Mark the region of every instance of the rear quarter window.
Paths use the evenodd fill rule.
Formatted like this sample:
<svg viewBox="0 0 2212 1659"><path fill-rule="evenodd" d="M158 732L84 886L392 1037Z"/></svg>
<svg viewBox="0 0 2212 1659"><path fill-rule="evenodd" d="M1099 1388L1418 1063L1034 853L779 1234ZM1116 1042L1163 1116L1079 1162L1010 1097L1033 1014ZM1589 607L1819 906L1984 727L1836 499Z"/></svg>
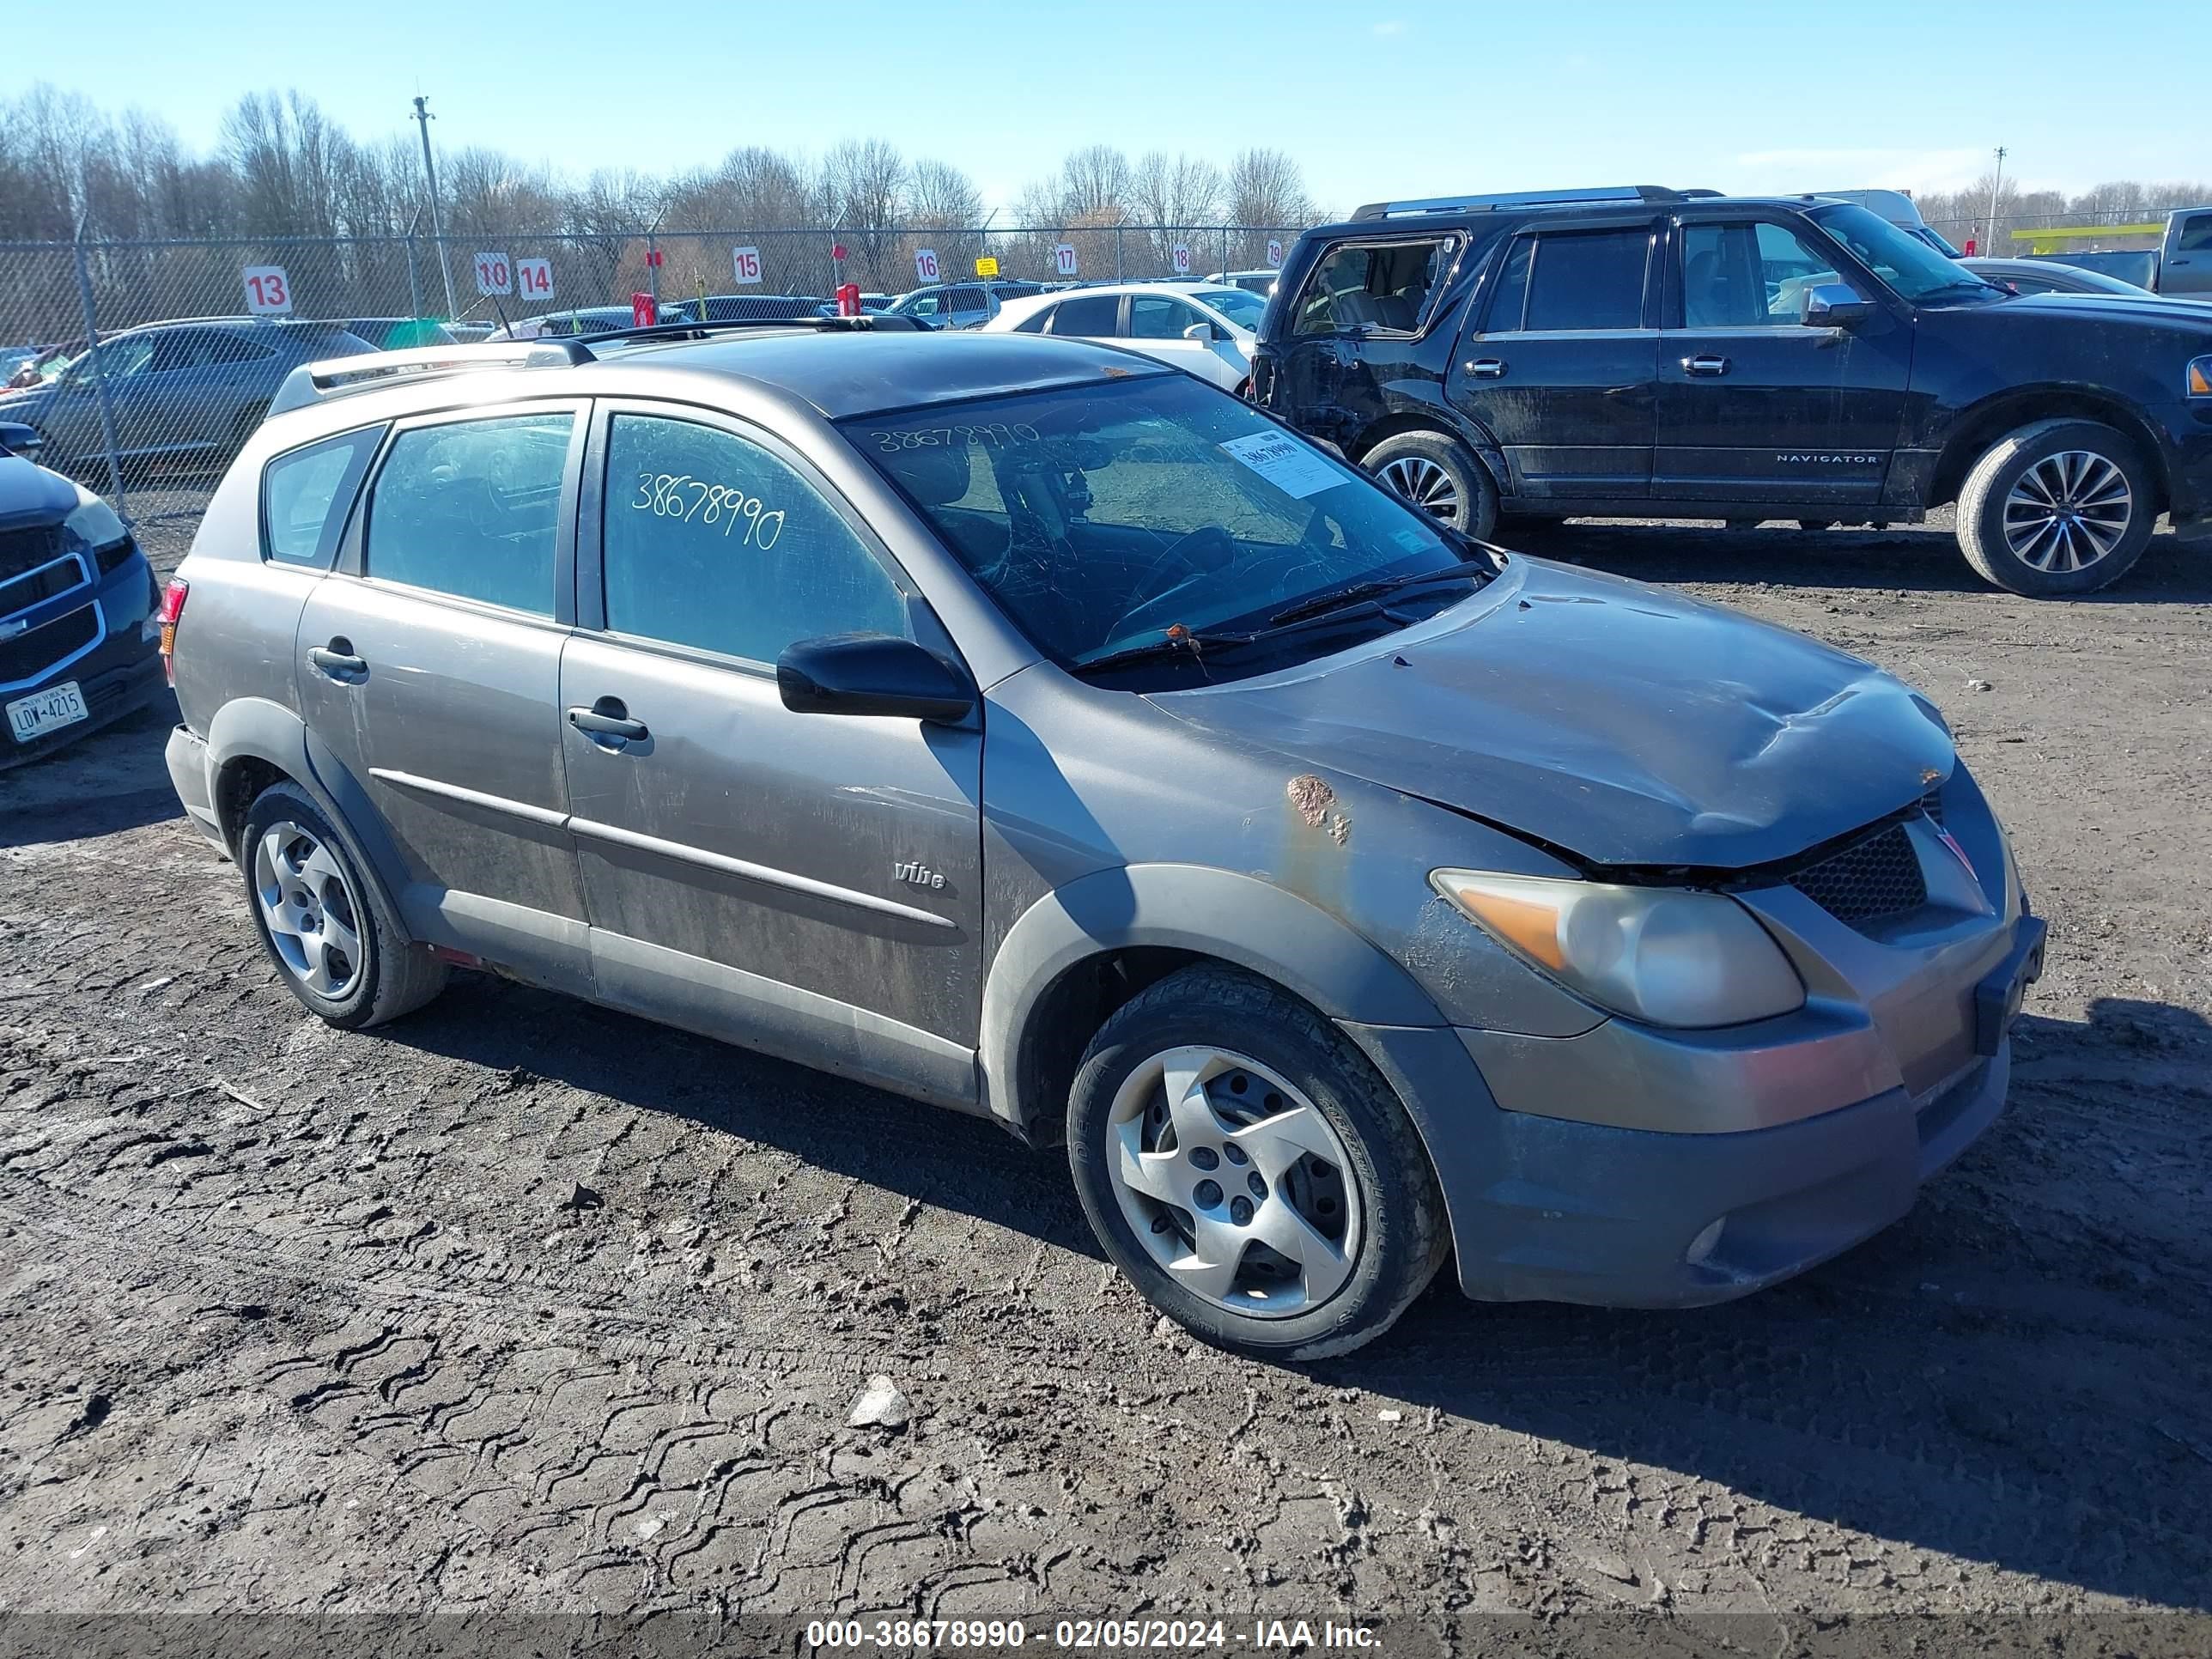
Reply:
<svg viewBox="0 0 2212 1659"><path fill-rule="evenodd" d="M347 516L383 430L380 427L349 433L292 450L270 460L264 469L260 497L262 549L264 561L322 570L331 568Z"/></svg>

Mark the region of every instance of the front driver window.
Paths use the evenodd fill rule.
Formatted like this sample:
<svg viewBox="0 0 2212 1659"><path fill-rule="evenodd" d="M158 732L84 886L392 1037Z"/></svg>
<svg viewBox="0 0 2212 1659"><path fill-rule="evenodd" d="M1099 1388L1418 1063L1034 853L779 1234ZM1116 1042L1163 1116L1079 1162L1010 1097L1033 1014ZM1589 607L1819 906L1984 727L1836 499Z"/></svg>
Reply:
<svg viewBox="0 0 2212 1659"><path fill-rule="evenodd" d="M1726 225L1697 224L1683 228L1681 242L1684 323L1688 329L1796 326L1802 319L1804 291L1810 286L1842 281L1832 262L1782 224L1763 222Z"/></svg>
<svg viewBox="0 0 2212 1659"><path fill-rule="evenodd" d="M602 550L606 624L612 631L770 664L798 640L863 630L910 637L905 599L890 574L827 500L798 472L762 447L720 429L673 418L616 413L609 429Z"/></svg>
<svg viewBox="0 0 2212 1659"><path fill-rule="evenodd" d="M1131 337L1150 339L1180 339L1187 328L1206 320L1192 307L1178 300L1158 295L1140 295L1131 298Z"/></svg>

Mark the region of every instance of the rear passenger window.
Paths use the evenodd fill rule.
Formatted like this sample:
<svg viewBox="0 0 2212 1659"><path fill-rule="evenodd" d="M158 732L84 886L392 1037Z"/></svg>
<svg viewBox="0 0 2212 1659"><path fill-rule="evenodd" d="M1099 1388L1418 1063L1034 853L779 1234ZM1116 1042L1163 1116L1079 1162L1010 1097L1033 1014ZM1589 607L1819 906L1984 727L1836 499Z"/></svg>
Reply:
<svg viewBox="0 0 2212 1659"><path fill-rule="evenodd" d="M1529 331L1626 330L1641 328L1646 265L1650 236L1646 228L1628 230L1542 235L1537 240L1523 326Z"/></svg>
<svg viewBox="0 0 2212 1659"><path fill-rule="evenodd" d="M1118 333L1121 299L1115 295L1094 295L1062 301L1054 310L1051 330L1054 335L1094 337L1113 337Z"/></svg>
<svg viewBox="0 0 2212 1659"><path fill-rule="evenodd" d="M795 641L847 632L873 631L910 638L904 599L887 570L826 500L797 472L759 446L716 428L666 417L617 414L610 421L602 550L606 624L612 631L770 664Z"/></svg>
<svg viewBox="0 0 2212 1659"><path fill-rule="evenodd" d="M1412 332L1419 327L1432 293L1445 272L1454 243L1447 238L1406 242L1342 245L1324 254L1310 278L1293 313L1293 332L1299 335L1325 334L1370 326L1394 332Z"/></svg>
<svg viewBox="0 0 2212 1659"><path fill-rule="evenodd" d="M264 560L325 570L331 564L345 519L382 431L380 428L347 434L292 451L269 462L263 474L261 518Z"/></svg>
<svg viewBox="0 0 2212 1659"><path fill-rule="evenodd" d="M552 615L556 526L574 415L565 412L458 422L412 428L398 434L371 490L364 562L367 575L541 616Z"/></svg>

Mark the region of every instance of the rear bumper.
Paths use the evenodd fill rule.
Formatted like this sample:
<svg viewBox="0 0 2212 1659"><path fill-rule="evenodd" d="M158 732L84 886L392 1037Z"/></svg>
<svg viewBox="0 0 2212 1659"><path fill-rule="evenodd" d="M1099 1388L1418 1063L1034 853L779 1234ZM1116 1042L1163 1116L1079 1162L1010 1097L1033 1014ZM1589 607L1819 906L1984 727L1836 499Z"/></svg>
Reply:
<svg viewBox="0 0 2212 1659"><path fill-rule="evenodd" d="M212 800L212 785L209 772L207 746L204 740L181 724L172 729L164 754L169 776L191 823L220 851L229 854Z"/></svg>

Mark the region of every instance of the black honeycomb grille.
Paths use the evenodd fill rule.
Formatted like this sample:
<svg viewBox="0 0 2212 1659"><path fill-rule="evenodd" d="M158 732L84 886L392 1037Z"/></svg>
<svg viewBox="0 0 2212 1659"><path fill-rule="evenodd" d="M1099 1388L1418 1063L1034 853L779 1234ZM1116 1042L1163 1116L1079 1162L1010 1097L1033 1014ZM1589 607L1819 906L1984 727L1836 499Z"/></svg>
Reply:
<svg viewBox="0 0 2212 1659"><path fill-rule="evenodd" d="M1792 877L1790 884L1840 921L1855 927L1916 910L1927 902L1927 890L1917 854L1904 823L1894 823Z"/></svg>

